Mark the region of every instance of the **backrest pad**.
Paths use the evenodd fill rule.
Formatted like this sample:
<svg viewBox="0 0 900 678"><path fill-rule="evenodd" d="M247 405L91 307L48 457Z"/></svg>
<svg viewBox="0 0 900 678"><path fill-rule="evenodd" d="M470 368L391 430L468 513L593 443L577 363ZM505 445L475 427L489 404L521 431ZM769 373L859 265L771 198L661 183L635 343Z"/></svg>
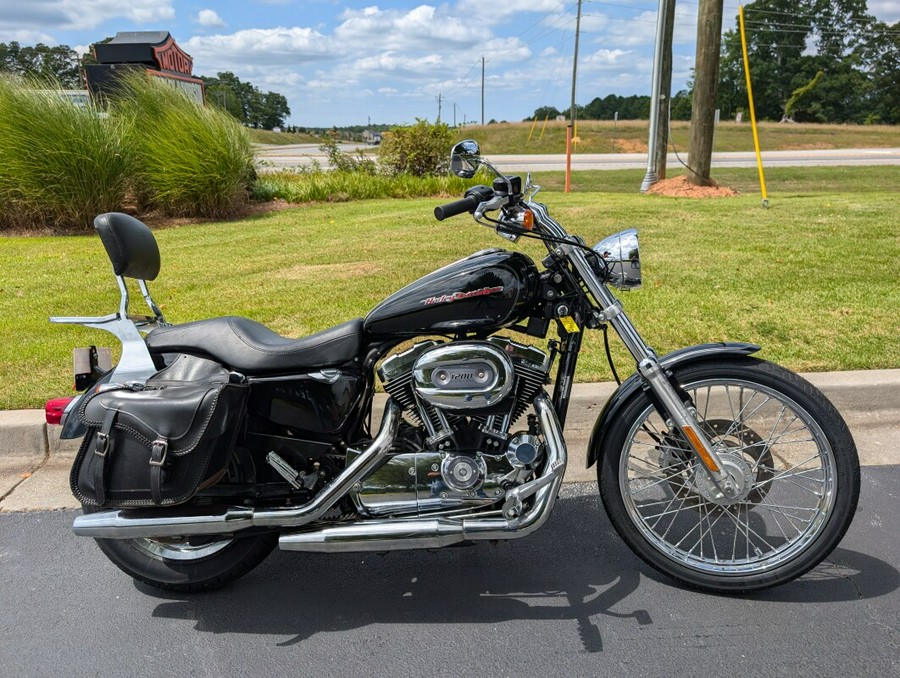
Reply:
<svg viewBox="0 0 900 678"><path fill-rule="evenodd" d="M112 212L98 215L94 221L94 226L104 245L116 275L152 281L158 276L160 269L160 255L157 243L150 229L140 221L128 214Z"/></svg>

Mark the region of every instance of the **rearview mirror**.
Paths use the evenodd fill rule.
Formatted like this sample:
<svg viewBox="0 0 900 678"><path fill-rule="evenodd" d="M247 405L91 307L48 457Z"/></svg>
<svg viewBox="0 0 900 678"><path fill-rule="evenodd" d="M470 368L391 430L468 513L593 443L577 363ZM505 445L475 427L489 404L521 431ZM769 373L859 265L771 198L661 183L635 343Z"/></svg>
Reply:
<svg viewBox="0 0 900 678"><path fill-rule="evenodd" d="M458 143L452 148L451 153L450 168L453 173L460 177L468 179L473 177L477 171L479 164L480 154L480 150L476 141L472 140L465 140Z"/></svg>

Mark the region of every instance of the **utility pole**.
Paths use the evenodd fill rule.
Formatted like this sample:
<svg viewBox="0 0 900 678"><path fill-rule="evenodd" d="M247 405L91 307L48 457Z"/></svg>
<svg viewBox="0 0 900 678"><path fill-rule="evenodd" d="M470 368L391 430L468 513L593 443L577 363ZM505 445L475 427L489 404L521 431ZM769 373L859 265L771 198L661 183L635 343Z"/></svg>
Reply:
<svg viewBox="0 0 900 678"><path fill-rule="evenodd" d="M482 56L482 66L481 89L481 123L483 127L485 124L485 58L486 57Z"/></svg>
<svg viewBox="0 0 900 678"><path fill-rule="evenodd" d="M457 107L455 101L453 104L453 127L455 128L457 127L456 116L456 109Z"/></svg>
<svg viewBox="0 0 900 678"><path fill-rule="evenodd" d="M441 120L441 111L442 97L442 93L439 93L439 94L436 98L438 104L438 108L437 123L439 124Z"/></svg>
<svg viewBox="0 0 900 678"><path fill-rule="evenodd" d="M655 50L652 83L650 121L648 145L648 166L640 189L643 193L659 180L665 179L668 141L668 126L671 92L672 62L672 47L676 0L659 0L657 23L657 40Z"/></svg>
<svg viewBox="0 0 900 678"><path fill-rule="evenodd" d="M687 179L692 185L709 185L713 139L715 128L715 114L723 9L723 0L699 0L694 89L692 103L692 116L690 133L688 166L690 170Z"/></svg>
<svg viewBox="0 0 900 678"><path fill-rule="evenodd" d="M576 95L577 68L582 4L582 0L578 0L575 38L574 47L573 68L571 93L570 122L567 128L566 143L566 169L564 190L567 194L571 189L571 163L572 147L575 131L576 109L575 99Z"/></svg>

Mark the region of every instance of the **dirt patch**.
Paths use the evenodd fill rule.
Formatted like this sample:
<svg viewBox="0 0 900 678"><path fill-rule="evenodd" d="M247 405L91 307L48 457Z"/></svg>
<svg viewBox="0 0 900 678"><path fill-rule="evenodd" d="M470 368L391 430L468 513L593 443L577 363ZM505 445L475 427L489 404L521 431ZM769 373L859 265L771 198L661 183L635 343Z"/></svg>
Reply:
<svg viewBox="0 0 900 678"><path fill-rule="evenodd" d="M617 150L622 153L645 153L648 151L648 147L646 143L633 139L614 139L613 143Z"/></svg>
<svg viewBox="0 0 900 678"><path fill-rule="evenodd" d="M318 278L324 275L333 274L343 277L357 277L375 274L380 269L377 265L371 262L359 261L353 262L327 264L297 265L279 272L279 276L291 280Z"/></svg>
<svg viewBox="0 0 900 678"><path fill-rule="evenodd" d="M282 210L299 206L282 200L274 200L265 202L250 202L238 213L227 219L206 218L198 217L174 217L153 213L148 213L141 215L125 210L152 228L159 229L220 221L232 221Z"/></svg>
<svg viewBox="0 0 900 678"><path fill-rule="evenodd" d="M689 183L685 175L659 181L646 191L651 194L675 197L706 198L729 197L739 195L736 190L726 187L720 186L714 182L709 186L695 186Z"/></svg>
<svg viewBox="0 0 900 678"><path fill-rule="evenodd" d="M219 221L231 221L300 206L283 200L274 200L265 202L251 202L237 214L227 219L221 219L194 217L172 217L153 212L140 214L136 208L128 205L124 206L120 211L130 214L155 230L197 224ZM44 226L24 227L18 227L0 228L0 238L7 237L31 237L81 235L94 232L92 228L87 227L83 229L60 229Z"/></svg>

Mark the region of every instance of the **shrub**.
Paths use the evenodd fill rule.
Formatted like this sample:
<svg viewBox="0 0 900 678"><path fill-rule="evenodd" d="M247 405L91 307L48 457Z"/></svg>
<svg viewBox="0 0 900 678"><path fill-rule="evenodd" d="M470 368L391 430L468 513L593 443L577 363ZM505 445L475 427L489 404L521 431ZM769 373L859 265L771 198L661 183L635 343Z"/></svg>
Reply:
<svg viewBox="0 0 900 678"><path fill-rule="evenodd" d="M128 121L129 146L135 157L134 187L136 196L141 204L175 216L191 215L218 218L232 216L246 205L255 175L251 142L248 133L227 113L211 106L199 106L180 91L163 82L140 73L135 73L124 78L111 106L111 114Z"/></svg>
<svg viewBox="0 0 900 678"><path fill-rule="evenodd" d="M375 175L378 170L378 164L371 158L367 157L359 150L356 156L341 151L338 147L336 139L336 133L328 132L319 148L328 158L329 167L342 172L356 172L368 175Z"/></svg>
<svg viewBox="0 0 900 678"><path fill-rule="evenodd" d="M383 134L379 152L379 159L383 169L391 174L408 174L419 177L440 174L447 171L449 160L449 151L456 137L445 123L431 124L424 120L418 120L414 126L397 127Z"/></svg>
<svg viewBox="0 0 900 678"><path fill-rule="evenodd" d="M103 116L92 104L79 108L59 94L60 85L52 81L22 80L0 76L0 228L48 226L55 229L89 229L95 214L120 209L126 198L132 165L129 153L122 148L128 134L124 121Z"/></svg>

